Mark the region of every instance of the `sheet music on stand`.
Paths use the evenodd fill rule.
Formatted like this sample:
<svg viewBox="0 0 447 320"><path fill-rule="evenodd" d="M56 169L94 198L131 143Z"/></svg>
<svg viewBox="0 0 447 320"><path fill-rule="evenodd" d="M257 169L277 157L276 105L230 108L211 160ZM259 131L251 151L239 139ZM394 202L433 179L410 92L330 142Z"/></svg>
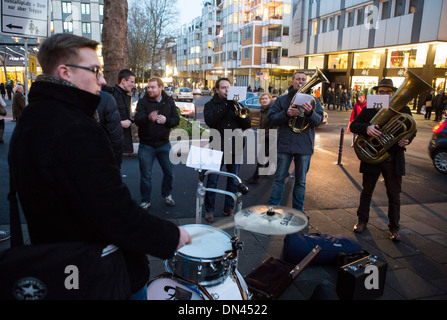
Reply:
<svg viewBox="0 0 447 320"><path fill-rule="evenodd" d="M192 168L199 170L220 171L221 163L223 156L223 152L221 151L198 147L191 145L187 160L186 166Z"/></svg>

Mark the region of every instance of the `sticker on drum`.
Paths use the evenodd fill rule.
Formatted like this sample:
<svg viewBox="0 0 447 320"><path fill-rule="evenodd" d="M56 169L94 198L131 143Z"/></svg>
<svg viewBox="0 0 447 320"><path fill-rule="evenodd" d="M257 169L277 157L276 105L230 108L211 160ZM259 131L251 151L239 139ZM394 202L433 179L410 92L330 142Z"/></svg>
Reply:
<svg viewBox="0 0 447 320"><path fill-rule="evenodd" d="M249 293L248 288L241 274L235 269L235 273L228 277L226 279L223 283L213 286L202 286L202 289L194 283L181 280L173 276L162 275L148 283L147 296L147 300L209 300L210 298L213 300L249 300L251 297ZM236 276L239 282L235 281Z"/></svg>
<svg viewBox="0 0 447 320"><path fill-rule="evenodd" d="M225 252L232 249L230 236L228 234L221 230L210 226L197 224L181 226L192 236L192 243L188 245L183 246L178 252L191 257L198 257L206 259L215 258L223 256Z"/></svg>
<svg viewBox="0 0 447 320"><path fill-rule="evenodd" d="M147 293L147 300L203 300L200 295L191 288L189 288L185 285L181 284L178 280L172 277L161 277L156 279L155 279L148 284Z"/></svg>

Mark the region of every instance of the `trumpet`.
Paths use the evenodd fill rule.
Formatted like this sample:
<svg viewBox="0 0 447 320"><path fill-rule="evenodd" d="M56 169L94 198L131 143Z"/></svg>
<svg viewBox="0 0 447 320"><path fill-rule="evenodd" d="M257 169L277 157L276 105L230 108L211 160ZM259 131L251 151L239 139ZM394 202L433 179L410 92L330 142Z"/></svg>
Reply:
<svg viewBox="0 0 447 320"><path fill-rule="evenodd" d="M292 99L290 107L292 107L300 109L300 115L290 118L289 122L289 126L294 133L300 133L304 131L309 127L310 123L304 116L304 113L301 106L293 105L296 95L297 94L306 92L313 87L320 83L324 82L329 83L329 82L323 72L316 67L316 72L308 82L301 87L300 87L295 95ZM314 97L311 102L314 112L316 108L316 100Z"/></svg>
<svg viewBox="0 0 447 320"><path fill-rule="evenodd" d="M247 118L249 116L250 110L238 102L239 100L239 95L234 95L233 102L234 102L233 107L234 105L234 111L236 115L237 116L243 119Z"/></svg>

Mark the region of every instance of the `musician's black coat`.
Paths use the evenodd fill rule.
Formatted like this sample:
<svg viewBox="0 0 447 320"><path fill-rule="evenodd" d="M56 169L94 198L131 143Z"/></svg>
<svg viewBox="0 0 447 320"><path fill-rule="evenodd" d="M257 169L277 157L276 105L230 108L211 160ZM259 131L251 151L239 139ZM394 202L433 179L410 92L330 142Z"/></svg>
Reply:
<svg viewBox="0 0 447 320"><path fill-rule="evenodd" d="M370 122L377 113L379 111L375 109L371 109L364 107L361 112L354 120L351 124L350 127L351 132L359 135L368 136L367 129L371 124ZM393 161L397 176L398 175L405 175L405 147L399 147L397 143L387 151L391 154L391 161ZM361 160L360 169L360 173L381 173L381 164L371 164ZM402 113L406 113L411 115L411 110L406 106L399 111ZM410 144L416 135L416 133L411 137L409 138Z"/></svg>
<svg viewBox="0 0 447 320"><path fill-rule="evenodd" d="M29 103L16 126L11 141L8 161L12 177L14 177L20 202L26 219L29 233L32 244L55 242L72 242L81 241L116 245L122 249L125 256L133 292L142 288L149 279L149 269L146 254L166 259L171 257L176 250L179 238L179 230L176 225L146 212L133 200L127 187L123 182L107 132L93 117L96 108L100 101L100 97L77 88L61 84L35 80L29 94Z"/></svg>

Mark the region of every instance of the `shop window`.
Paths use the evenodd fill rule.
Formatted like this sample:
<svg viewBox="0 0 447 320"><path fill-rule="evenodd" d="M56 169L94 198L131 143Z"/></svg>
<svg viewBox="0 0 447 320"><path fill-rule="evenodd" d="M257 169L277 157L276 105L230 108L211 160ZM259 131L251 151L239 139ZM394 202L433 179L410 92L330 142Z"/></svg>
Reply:
<svg viewBox="0 0 447 320"><path fill-rule="evenodd" d="M447 68L447 44L443 43L442 44L438 44L436 47L436 52L435 59L434 63L437 68Z"/></svg>
<svg viewBox="0 0 447 320"><path fill-rule="evenodd" d="M339 54L337 55L329 55L328 64L328 68L331 69L347 69L348 54Z"/></svg>
<svg viewBox="0 0 447 320"><path fill-rule="evenodd" d="M355 69L378 69L380 68L381 56L383 52L377 51L374 51L370 52L359 52L354 54L353 67Z"/></svg>
<svg viewBox="0 0 447 320"><path fill-rule="evenodd" d="M314 69L318 67L319 69L323 69L324 67L324 56L314 56L308 58L308 69Z"/></svg>
<svg viewBox="0 0 447 320"><path fill-rule="evenodd" d="M418 48L409 48L407 49L393 49L389 50L388 56L387 67L390 68L418 68L423 67L423 63L419 62L426 60L422 58L417 56L418 52Z"/></svg>

